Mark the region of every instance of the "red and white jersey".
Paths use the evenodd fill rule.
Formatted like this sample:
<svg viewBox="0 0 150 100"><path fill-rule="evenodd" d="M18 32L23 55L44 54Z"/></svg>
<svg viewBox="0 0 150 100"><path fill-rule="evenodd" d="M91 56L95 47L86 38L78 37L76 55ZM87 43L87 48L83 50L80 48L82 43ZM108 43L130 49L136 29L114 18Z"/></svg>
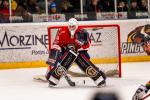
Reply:
<svg viewBox="0 0 150 100"><path fill-rule="evenodd" d="M59 30L58 31L55 39L53 44L59 45L62 49L62 47L67 47L68 44L74 44L76 47L76 49L82 49L80 48L84 49L88 49L90 45L91 42L90 37L88 43L83 45L82 47L79 45L80 44L76 42L77 37L76 34L77 32L81 32L79 33L83 34L83 31L81 30L84 30L79 27L78 28L75 32L74 36L72 39L71 36L70 32L68 28L69 27L65 27L63 28L62 28Z"/></svg>

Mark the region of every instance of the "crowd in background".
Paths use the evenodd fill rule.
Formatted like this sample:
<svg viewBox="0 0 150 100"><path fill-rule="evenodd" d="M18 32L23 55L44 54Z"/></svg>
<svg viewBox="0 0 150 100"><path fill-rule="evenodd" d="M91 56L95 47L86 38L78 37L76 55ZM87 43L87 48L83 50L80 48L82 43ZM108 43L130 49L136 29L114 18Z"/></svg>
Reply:
<svg viewBox="0 0 150 100"><path fill-rule="evenodd" d="M22 17L24 22L32 22L33 20L33 14L45 14L46 12L45 4L45 0L11 0L11 15L14 16L20 16ZM77 13L80 13L80 0L48 0L48 14L54 14L58 13L63 14L68 14L67 17L70 13L70 15ZM136 12L148 12L148 0L117 0L117 12L127 12L128 14L128 18L134 18ZM88 13L90 12L94 13L111 12L115 12L115 4L114 0L83 0L83 9L84 13ZM9 4L9 0L0 0L0 21L1 23L5 22L5 23L10 21L10 13L9 9L10 5Z"/></svg>

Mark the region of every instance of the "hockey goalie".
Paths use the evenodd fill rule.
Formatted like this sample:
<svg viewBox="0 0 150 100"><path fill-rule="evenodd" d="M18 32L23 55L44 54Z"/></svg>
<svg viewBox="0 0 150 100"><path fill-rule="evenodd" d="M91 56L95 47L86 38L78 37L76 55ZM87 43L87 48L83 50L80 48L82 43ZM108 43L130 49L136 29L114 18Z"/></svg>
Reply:
<svg viewBox="0 0 150 100"><path fill-rule="evenodd" d="M88 32L84 29L83 29L78 26L78 22L75 18L71 18L68 22L68 26L69 27L65 28L66 27L59 29L56 37L53 43L53 45L50 51L49 58L47 62L47 64L49 64L52 69L47 71L46 78L48 81L50 86L54 86L58 84L59 81L62 76L62 74L59 68L61 65L65 72L67 72L70 67L71 67L72 63L76 63L81 70L89 77L94 81L97 86L101 86L105 84L106 82L106 78L105 73L104 73L100 70L90 61L90 57L87 51L87 50L90 46L91 40L90 40Z"/></svg>

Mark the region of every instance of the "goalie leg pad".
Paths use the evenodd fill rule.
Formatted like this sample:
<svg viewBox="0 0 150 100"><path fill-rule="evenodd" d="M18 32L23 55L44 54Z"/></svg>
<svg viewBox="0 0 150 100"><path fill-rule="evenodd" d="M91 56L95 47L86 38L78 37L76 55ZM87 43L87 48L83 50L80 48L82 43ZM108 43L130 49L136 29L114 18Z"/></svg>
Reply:
<svg viewBox="0 0 150 100"><path fill-rule="evenodd" d="M78 66L79 66L81 70L85 72L86 75L93 79L97 86L101 86L100 85L105 83L106 77L106 75L101 71L99 71L99 70L86 56L82 54L79 54L75 61Z"/></svg>
<svg viewBox="0 0 150 100"><path fill-rule="evenodd" d="M60 54L60 50L55 49L51 49L50 51L48 60L45 62L49 65L54 66L54 65L56 62L56 61L58 58Z"/></svg>
<svg viewBox="0 0 150 100"><path fill-rule="evenodd" d="M53 83L57 84L60 79L62 75L62 73L59 67L60 66L65 70L63 71L67 71L75 60L77 56L78 55L71 50L68 51L70 52L66 51L60 60L59 62L58 60L57 66L53 68L50 72L51 74L50 73L50 78L48 80L53 82Z"/></svg>
<svg viewBox="0 0 150 100"><path fill-rule="evenodd" d="M53 67L52 66L48 66L45 76L46 79L48 80L51 74Z"/></svg>

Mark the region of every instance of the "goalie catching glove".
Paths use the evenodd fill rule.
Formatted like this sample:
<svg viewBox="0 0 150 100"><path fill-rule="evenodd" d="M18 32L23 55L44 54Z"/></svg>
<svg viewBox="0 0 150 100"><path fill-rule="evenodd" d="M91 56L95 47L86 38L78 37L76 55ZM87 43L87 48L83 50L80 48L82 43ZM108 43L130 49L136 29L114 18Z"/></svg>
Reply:
<svg viewBox="0 0 150 100"><path fill-rule="evenodd" d="M80 31L76 33L76 38L77 36L76 42L81 46L88 44L88 43L90 40L89 41L89 36L88 32L84 29L80 30Z"/></svg>

